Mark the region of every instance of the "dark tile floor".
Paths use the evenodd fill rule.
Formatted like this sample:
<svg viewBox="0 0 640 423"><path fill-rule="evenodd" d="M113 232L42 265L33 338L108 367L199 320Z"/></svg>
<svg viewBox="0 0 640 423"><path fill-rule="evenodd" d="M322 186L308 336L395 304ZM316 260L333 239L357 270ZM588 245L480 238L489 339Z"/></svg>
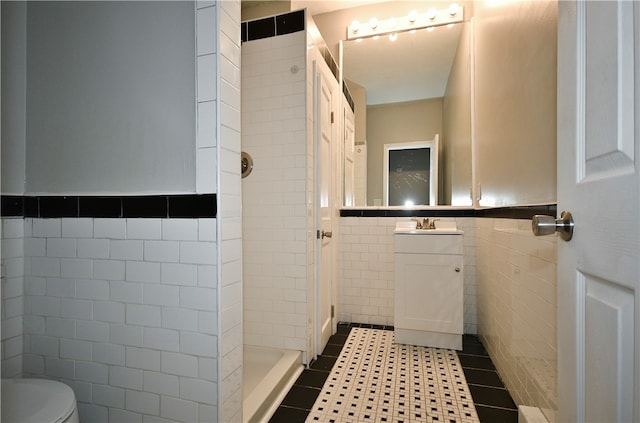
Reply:
<svg viewBox="0 0 640 423"><path fill-rule="evenodd" d="M473 335L463 335L463 350L458 355L473 398L476 409L481 422L502 423L517 423L517 408L510 395L504 386L486 351L477 337ZM350 323L339 323L337 333L330 338L323 352L299 377L270 420L271 423L292 423L305 421L342 349L352 327L359 327L389 330L394 328L390 326Z"/></svg>
<svg viewBox="0 0 640 423"><path fill-rule="evenodd" d="M479 418L482 423L488 422L503 423L517 423L518 419L517 407L511 397L500 378L487 352L476 335L463 335L463 350L457 353L462 366Z"/></svg>

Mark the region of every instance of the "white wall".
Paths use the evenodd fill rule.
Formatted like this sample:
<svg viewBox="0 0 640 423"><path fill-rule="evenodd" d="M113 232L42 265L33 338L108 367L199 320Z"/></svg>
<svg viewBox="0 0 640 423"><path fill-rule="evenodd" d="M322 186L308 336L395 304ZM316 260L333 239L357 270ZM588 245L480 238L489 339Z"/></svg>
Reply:
<svg viewBox="0 0 640 423"><path fill-rule="evenodd" d="M27 59L28 63L26 93L27 126L26 137L26 192L31 194L140 193L174 193L195 192L195 67L194 8L192 2L42 2L27 4Z"/></svg>
<svg viewBox="0 0 640 423"><path fill-rule="evenodd" d="M443 187L441 192L442 204L449 204L457 206L473 206L471 190L473 184L472 175L472 154L471 93L472 62L471 53L471 24L467 22L462 27L456 54L452 66L443 101L443 139L441 143L441 155L440 160L442 176L440 182Z"/></svg>
<svg viewBox="0 0 640 423"><path fill-rule="evenodd" d="M481 185L480 206L492 206L532 204L547 204L556 202L556 75L557 1L539 1L505 2L494 4L479 1L475 6L475 47L474 90L475 134L474 138L477 172L477 183Z"/></svg>
<svg viewBox="0 0 640 423"><path fill-rule="evenodd" d="M245 315L244 340L245 344L307 351L307 311L308 305L307 274L307 139L305 118L307 94L307 65L306 32L295 33L246 42L242 46L242 117L242 149L251 155L254 161L254 171L242 181L243 223L244 304ZM294 65L298 72L290 71Z"/></svg>
<svg viewBox="0 0 640 423"><path fill-rule="evenodd" d="M2 90L1 103L2 112L1 125L1 190L3 194L24 194L26 125L26 45L27 41L26 24L27 2L2 2L0 6L2 10L2 25L1 56L2 69L1 76Z"/></svg>
<svg viewBox="0 0 640 423"><path fill-rule="evenodd" d="M536 237L531 233L531 220L478 218L476 222L477 252L478 332L513 399L518 404L540 407L550 421L556 421L557 401L557 304L556 298L557 284L557 237Z"/></svg>

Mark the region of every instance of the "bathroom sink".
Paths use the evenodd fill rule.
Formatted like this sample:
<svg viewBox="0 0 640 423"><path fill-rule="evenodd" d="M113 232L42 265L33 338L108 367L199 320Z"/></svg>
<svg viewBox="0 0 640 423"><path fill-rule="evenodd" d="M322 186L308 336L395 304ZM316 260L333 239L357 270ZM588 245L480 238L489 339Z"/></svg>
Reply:
<svg viewBox="0 0 640 423"><path fill-rule="evenodd" d="M424 235L434 235L457 234L462 234L464 231L456 229L440 228L434 229L399 229L401 230L396 229L395 233L398 234Z"/></svg>
<svg viewBox="0 0 640 423"><path fill-rule="evenodd" d="M425 235L433 235L456 234L461 234L464 232L458 229L455 220L437 220L434 229L428 229L416 228L417 221L407 221L397 222L394 233L398 234Z"/></svg>

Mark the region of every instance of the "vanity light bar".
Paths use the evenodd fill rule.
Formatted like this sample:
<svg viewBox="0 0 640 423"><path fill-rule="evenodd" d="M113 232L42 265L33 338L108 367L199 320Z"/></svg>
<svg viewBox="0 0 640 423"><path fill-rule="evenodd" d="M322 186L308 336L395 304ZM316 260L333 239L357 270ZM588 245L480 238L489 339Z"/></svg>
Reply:
<svg viewBox="0 0 640 423"><path fill-rule="evenodd" d="M463 21L464 17L464 12L463 7L454 3L445 9L438 9L432 8L424 13L418 13L414 10L406 16L379 20L375 17L365 22L354 21L347 28L347 40L371 37L400 32L451 24Z"/></svg>

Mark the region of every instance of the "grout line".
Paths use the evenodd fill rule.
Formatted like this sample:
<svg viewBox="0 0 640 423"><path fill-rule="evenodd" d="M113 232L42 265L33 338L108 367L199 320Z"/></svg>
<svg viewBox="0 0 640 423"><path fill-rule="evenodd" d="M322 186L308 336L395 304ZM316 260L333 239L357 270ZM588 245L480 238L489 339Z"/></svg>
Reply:
<svg viewBox="0 0 640 423"><path fill-rule="evenodd" d="M478 386L480 387L497 389L502 390L508 392L508 390L506 387L502 386L484 385L485 384L475 383L471 383L467 382L468 385Z"/></svg>
<svg viewBox="0 0 640 423"><path fill-rule="evenodd" d="M479 403L475 403L476 406L478 406L495 409L509 411L518 411L517 406L515 407L517 408L507 408L499 406L492 405Z"/></svg>
<svg viewBox="0 0 640 423"><path fill-rule="evenodd" d="M477 367L468 366L464 366L462 367L464 371L464 369L477 370L485 371L495 373L497 374L498 372L494 369L489 369Z"/></svg>
<svg viewBox="0 0 640 423"><path fill-rule="evenodd" d="M309 412L312 410L310 409L302 408L289 405L285 405L281 404L279 407L292 409L297 410L305 411Z"/></svg>

